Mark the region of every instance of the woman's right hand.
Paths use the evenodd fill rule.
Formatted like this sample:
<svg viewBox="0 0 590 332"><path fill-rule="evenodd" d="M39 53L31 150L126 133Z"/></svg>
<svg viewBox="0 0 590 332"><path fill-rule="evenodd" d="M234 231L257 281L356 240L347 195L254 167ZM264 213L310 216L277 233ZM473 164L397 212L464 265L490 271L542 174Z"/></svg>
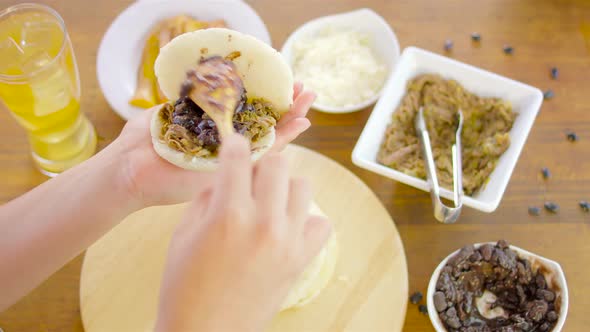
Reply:
<svg viewBox="0 0 590 332"><path fill-rule="evenodd" d="M216 174L213 186L198 195L187 210L184 219L178 227L172 239L162 283L156 331L260 331L275 315L298 276L324 245L331 232L330 223L320 217L310 216L308 212L311 200L310 188L306 180L290 178L286 159L277 154L269 154L254 167L250 160L250 154L247 142L237 134L223 142L220 154L220 169Z"/></svg>

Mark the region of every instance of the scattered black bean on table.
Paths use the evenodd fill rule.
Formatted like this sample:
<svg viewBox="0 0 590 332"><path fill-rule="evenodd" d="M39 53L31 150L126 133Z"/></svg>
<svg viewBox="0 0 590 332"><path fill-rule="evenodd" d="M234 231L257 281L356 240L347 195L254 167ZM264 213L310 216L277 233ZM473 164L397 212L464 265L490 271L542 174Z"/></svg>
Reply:
<svg viewBox="0 0 590 332"><path fill-rule="evenodd" d="M559 209L558 205L552 202L545 202L544 207L548 212L557 213ZM422 293L416 292L410 298L410 300L414 305L420 302L422 298ZM540 215L541 209L535 206L530 206L528 209L528 213L533 216L537 216ZM559 69L554 65L550 70L550 75L553 80L557 80L559 76ZM543 97L545 100L554 98L555 96L554 90L548 89L543 92ZM454 44L451 39L446 39L444 45L444 51L450 52L453 48ZM566 136L568 141L573 142L577 141L579 136L574 132L568 132ZM512 55L514 52L514 48L508 44L503 45L503 52L508 55ZM472 42L481 42L481 34L477 32L474 32L470 34ZM551 177L551 173L547 167L544 167L540 170L544 179L548 179ZM578 203L582 209L587 212L590 211L590 207L589 203L585 201L582 201ZM420 294L420 298L415 302L413 302L414 296Z"/></svg>
<svg viewBox="0 0 590 332"><path fill-rule="evenodd" d="M541 212L541 209L538 207L534 206L530 206L528 209L528 213L533 216L539 216Z"/></svg>
<svg viewBox="0 0 590 332"><path fill-rule="evenodd" d="M551 70L551 78L555 80L558 79L559 75L559 71L557 67L552 67Z"/></svg>
<svg viewBox="0 0 590 332"><path fill-rule="evenodd" d="M448 39L447 39L444 44L444 50L448 52L452 50L453 46L454 45L452 40Z"/></svg>
<svg viewBox="0 0 590 332"><path fill-rule="evenodd" d="M423 304L419 304L422 300L424 295L420 292L414 292L410 297L410 302L415 305L419 303L418 309L420 313L428 314L427 306ZM559 210L559 205L553 202L545 202L543 206L548 211L552 213L557 213ZM534 206L529 206L528 211L529 215L538 216L541 214L541 208ZM559 69L555 66L550 69L550 75L551 79L556 80L559 78ZM580 201L579 204L580 208L585 212L590 212L590 203L586 201ZM453 48L454 44L451 39L446 39L444 45L444 50L450 52ZM566 137L568 141L573 142L577 141L579 136L574 132L568 132ZM545 100L555 97L554 91L550 89L543 91L543 96ZM507 55L512 55L514 52L514 48L507 44L503 46L503 52ZM544 167L540 170L544 179L549 179L551 176L550 170L546 167ZM474 42L481 42L481 35L474 31L471 35L471 40ZM556 316L552 310L546 317L553 323L557 317L550 317L551 315ZM540 299L544 299L548 301L553 301L553 299L544 297L546 294L536 294ZM442 306L443 302L445 307L447 303L445 301L439 301L438 305ZM545 324L540 328L542 329L550 325ZM553 292L545 292L549 295L553 295ZM435 301L436 299L439 294L435 294Z"/></svg>
<svg viewBox="0 0 590 332"><path fill-rule="evenodd" d="M555 95L553 91L554 90L549 89L545 91L544 90L543 96L545 100L550 99L554 97Z"/></svg>
<svg viewBox="0 0 590 332"><path fill-rule="evenodd" d="M553 202L547 202L544 204L544 208L548 211L552 213L557 213L559 210L559 205Z"/></svg>
<svg viewBox="0 0 590 332"><path fill-rule="evenodd" d="M578 137L576 133L574 132L568 132L566 136L568 141L573 142L574 142L578 140Z"/></svg>
<svg viewBox="0 0 590 332"><path fill-rule="evenodd" d="M425 315L428 314L428 310L426 305L422 304L420 305L419 305L418 309L420 313L425 314Z"/></svg>
<svg viewBox="0 0 590 332"><path fill-rule="evenodd" d="M549 169L547 167L543 167L541 170L542 175L544 179L546 179L550 178L551 175Z"/></svg>
<svg viewBox="0 0 590 332"><path fill-rule="evenodd" d="M410 302L413 304L418 304L422 301L423 297L423 294L420 292L418 291L411 294L410 298Z"/></svg>

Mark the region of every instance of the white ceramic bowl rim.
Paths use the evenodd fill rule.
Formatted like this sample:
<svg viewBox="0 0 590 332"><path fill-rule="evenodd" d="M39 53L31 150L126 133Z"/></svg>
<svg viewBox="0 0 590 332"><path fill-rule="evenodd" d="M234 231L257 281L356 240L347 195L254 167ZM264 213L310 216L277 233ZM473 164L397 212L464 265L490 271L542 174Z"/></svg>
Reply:
<svg viewBox="0 0 590 332"><path fill-rule="evenodd" d="M569 301L569 297L566 279L562 268L559 263L541 256L522 249L513 245L509 245L509 248L517 252L519 257L528 259L534 267L535 261L541 266L554 274L553 278L547 281L549 285L553 284L553 291L557 285L556 296L561 299L559 317L554 329L550 332L560 332L562 329L567 317ZM450 258L457 254L462 249L457 249L440 262L432 274L428 287L427 294L427 303L428 313L432 324L437 332L447 332L434 306L433 295L436 290L436 286L440 273ZM497 242L484 242L473 244L476 249L485 244L489 244L496 245Z"/></svg>
<svg viewBox="0 0 590 332"><path fill-rule="evenodd" d="M347 21L348 22L357 22L361 21L370 22L375 28L380 30L382 34L387 36L387 42L390 43L393 50L388 56L391 60L391 66L387 67L388 73L379 92L370 98L358 104L340 107L339 106L323 105L315 101L312 108L329 113L347 113L363 109L372 104L380 97L382 92L389 77L391 76L400 55L400 48L399 43L395 34L385 19L374 11L368 8L362 8L356 10L315 18L305 23L290 34L280 52L286 57L291 66L291 52L292 44L299 38L320 30L324 27L329 26L333 24L342 25L337 22Z"/></svg>

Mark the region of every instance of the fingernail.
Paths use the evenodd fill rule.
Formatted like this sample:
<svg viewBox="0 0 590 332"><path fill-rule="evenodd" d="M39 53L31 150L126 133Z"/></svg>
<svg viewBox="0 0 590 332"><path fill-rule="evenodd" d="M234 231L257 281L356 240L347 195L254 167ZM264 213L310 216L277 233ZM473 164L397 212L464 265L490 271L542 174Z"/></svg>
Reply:
<svg viewBox="0 0 590 332"><path fill-rule="evenodd" d="M312 101L315 101L317 97L317 94L315 92L311 91L309 92L312 96Z"/></svg>
<svg viewBox="0 0 590 332"><path fill-rule="evenodd" d="M302 120L307 120L302 125L302 129L305 130L306 130L311 127L311 123L309 119L305 118L302 118Z"/></svg>

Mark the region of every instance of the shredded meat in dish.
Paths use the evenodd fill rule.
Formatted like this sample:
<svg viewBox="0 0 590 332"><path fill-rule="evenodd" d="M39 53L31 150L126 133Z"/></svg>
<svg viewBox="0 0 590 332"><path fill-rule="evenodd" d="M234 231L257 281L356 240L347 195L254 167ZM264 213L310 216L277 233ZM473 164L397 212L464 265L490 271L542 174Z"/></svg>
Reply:
<svg viewBox="0 0 590 332"><path fill-rule="evenodd" d="M464 118L464 124L462 132L462 153L463 187L466 194L471 195L484 185L495 167L500 157L510 146L510 132L516 117L509 103L498 98L483 98L466 91L457 81L444 79L437 75L425 74L416 77L408 83L406 94L392 116L392 120L387 129L378 154L378 162L412 176L426 179L426 174L419 141L414 126L414 120L419 108L423 106L425 119L429 134L439 182L444 188L452 188L453 182L451 148L455 140L455 134L458 124L457 111L461 108Z"/></svg>
<svg viewBox="0 0 590 332"><path fill-rule="evenodd" d="M165 104L160 115L164 123L162 127L161 138L167 145L176 150L198 157L212 157L216 155L221 142L218 131L214 122L206 113L188 97L181 97L174 105ZM280 117L279 113L273 109L272 105L262 99L247 100L245 92L244 92L233 117L233 123L235 131L248 138L251 142L255 142L266 135L276 124Z"/></svg>

